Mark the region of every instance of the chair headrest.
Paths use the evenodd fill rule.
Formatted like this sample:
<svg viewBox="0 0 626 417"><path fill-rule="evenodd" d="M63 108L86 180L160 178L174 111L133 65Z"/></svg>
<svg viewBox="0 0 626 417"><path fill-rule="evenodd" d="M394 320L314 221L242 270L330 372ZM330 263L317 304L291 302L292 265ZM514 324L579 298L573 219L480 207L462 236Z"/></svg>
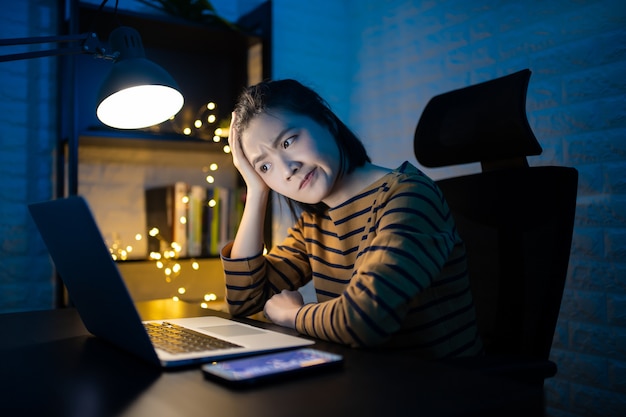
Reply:
<svg viewBox="0 0 626 417"><path fill-rule="evenodd" d="M523 159L526 163L526 155L541 155L542 149L528 123L526 112L526 95L531 72L528 68L516 73L435 96L427 104L417 125L414 137L414 150L417 160L423 165L429 167L437 167L477 162L497 165L498 161Z"/></svg>

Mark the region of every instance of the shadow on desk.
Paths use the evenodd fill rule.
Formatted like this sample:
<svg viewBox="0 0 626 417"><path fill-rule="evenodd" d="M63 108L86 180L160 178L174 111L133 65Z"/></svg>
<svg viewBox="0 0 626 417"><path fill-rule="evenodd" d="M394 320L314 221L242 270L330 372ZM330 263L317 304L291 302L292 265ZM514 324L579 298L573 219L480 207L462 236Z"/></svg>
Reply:
<svg viewBox="0 0 626 417"><path fill-rule="evenodd" d="M119 414L136 398L150 386L161 374L160 370L114 348L106 342L91 336L81 336L29 346L2 352L0 354L11 354L17 357L5 361L2 370L3 388L0 395L0 403L3 415L76 416L104 417Z"/></svg>

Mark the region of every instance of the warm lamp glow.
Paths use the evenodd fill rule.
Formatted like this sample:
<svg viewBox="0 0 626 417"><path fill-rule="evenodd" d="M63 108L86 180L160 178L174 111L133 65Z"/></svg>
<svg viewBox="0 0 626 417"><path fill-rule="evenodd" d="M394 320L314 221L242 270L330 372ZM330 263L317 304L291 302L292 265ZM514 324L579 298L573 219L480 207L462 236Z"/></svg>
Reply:
<svg viewBox="0 0 626 417"><path fill-rule="evenodd" d="M173 88L161 85L144 85L124 89L106 97L97 108L97 116L106 125L122 129L135 129L147 127L163 122L174 115L182 108L184 100L180 92Z"/></svg>

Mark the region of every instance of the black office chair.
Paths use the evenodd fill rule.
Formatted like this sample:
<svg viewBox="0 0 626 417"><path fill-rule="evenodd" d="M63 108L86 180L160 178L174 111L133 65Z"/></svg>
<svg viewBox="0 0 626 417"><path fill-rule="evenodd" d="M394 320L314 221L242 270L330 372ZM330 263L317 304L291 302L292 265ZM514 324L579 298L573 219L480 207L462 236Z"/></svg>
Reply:
<svg viewBox="0 0 626 417"><path fill-rule="evenodd" d="M513 74L436 96L427 104L416 128L414 150L418 161L426 167L438 167L475 162L481 162L481 173L436 181L447 199L461 236L467 248L470 283L476 306L477 325L485 346L486 357L479 360L465 360L463 364L524 381L543 385L544 380L557 374L557 366L549 358L567 273L575 213L578 173L574 168L555 166L529 167L526 157L543 152L528 123L525 108L530 71L526 69Z"/></svg>

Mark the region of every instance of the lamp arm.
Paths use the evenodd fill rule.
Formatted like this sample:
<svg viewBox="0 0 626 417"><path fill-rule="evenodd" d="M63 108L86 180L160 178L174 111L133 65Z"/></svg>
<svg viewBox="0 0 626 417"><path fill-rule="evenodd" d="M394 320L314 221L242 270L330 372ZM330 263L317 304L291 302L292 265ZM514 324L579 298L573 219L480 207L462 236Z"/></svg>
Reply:
<svg viewBox="0 0 626 417"><path fill-rule="evenodd" d="M80 45L46 50L25 52L13 54L0 55L0 62L12 61L42 57L67 55L86 54L94 55L100 58L115 60L119 54L118 52L107 53L106 49L99 39L96 33L92 32L82 34L23 38L4 39L0 39L0 46L10 46L32 44L55 43L63 43L76 42L80 41Z"/></svg>

